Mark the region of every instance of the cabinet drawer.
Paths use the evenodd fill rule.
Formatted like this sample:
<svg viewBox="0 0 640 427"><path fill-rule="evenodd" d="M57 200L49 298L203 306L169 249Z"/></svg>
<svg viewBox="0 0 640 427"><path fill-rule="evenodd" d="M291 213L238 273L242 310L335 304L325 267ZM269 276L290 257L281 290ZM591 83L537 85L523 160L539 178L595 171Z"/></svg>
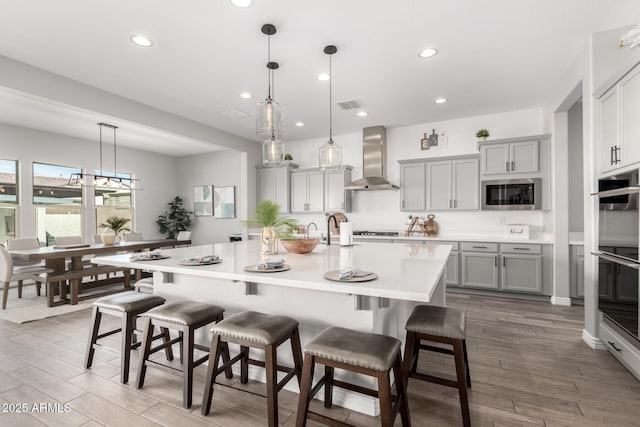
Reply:
<svg viewBox="0 0 640 427"><path fill-rule="evenodd" d="M478 242L462 242L462 251L467 252L498 252L498 243Z"/></svg>
<svg viewBox="0 0 640 427"><path fill-rule="evenodd" d="M607 324L601 320L599 330L599 337L613 356L617 359L637 377L640 377L640 350L629 341L626 340Z"/></svg>
<svg viewBox="0 0 640 427"><path fill-rule="evenodd" d="M509 253L530 254L541 254L542 250L541 245L534 244L530 244L503 243L501 246L501 251L504 253Z"/></svg>

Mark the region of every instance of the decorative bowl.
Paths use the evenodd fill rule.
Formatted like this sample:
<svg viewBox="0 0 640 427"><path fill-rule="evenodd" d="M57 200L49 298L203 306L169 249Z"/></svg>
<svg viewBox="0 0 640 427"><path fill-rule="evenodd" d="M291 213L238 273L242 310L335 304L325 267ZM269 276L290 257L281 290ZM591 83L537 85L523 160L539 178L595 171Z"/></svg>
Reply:
<svg viewBox="0 0 640 427"><path fill-rule="evenodd" d="M301 238L299 239L293 239L287 240L281 239L280 241L284 247L289 253L296 254L306 254L310 253L314 250L320 240L316 238Z"/></svg>

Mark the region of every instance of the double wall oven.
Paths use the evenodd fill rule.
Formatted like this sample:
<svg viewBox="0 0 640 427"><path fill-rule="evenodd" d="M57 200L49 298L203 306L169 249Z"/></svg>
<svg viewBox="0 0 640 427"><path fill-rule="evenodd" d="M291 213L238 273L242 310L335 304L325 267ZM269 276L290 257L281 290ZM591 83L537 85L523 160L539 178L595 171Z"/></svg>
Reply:
<svg viewBox="0 0 640 427"><path fill-rule="evenodd" d="M637 172L619 175L600 180L598 196L599 202L599 222L598 249L594 254L599 257L599 273L598 280L599 290L598 303L605 322L616 327L640 342L638 292L640 286L639 277L640 262L639 255L639 224L638 195L640 189Z"/></svg>

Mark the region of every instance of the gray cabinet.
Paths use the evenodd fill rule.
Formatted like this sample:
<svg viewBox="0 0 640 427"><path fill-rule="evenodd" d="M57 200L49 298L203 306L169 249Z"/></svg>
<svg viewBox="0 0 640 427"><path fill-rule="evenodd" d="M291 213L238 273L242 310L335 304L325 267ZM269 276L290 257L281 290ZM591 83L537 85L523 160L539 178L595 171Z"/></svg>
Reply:
<svg viewBox="0 0 640 427"><path fill-rule="evenodd" d="M618 158L619 154L618 139L618 94L617 87L614 87L600 98L597 102L597 109L599 128L597 135L599 143L600 153L600 172L603 173L617 168L619 163Z"/></svg>
<svg viewBox="0 0 640 427"><path fill-rule="evenodd" d="M322 170L316 169L311 170L303 170L292 172L290 176L291 213L318 213L324 211L324 176Z"/></svg>
<svg viewBox="0 0 640 427"><path fill-rule="evenodd" d="M447 262L445 278L445 284L449 286L460 286L460 255L458 251L452 251Z"/></svg>
<svg viewBox="0 0 640 427"><path fill-rule="evenodd" d="M289 187L290 183L289 179L291 171L298 167L294 164L275 167L267 167L257 166L256 172L257 180L257 202L264 200L271 200L276 202L280 207L282 212L290 212Z"/></svg>
<svg viewBox="0 0 640 427"><path fill-rule="evenodd" d="M542 292L542 255L508 254L502 254L501 285L503 290L512 291L520 291L538 293Z"/></svg>
<svg viewBox="0 0 640 427"><path fill-rule="evenodd" d="M462 252L462 286L476 288L498 289L498 268L497 264L498 254L486 253Z"/></svg>
<svg viewBox="0 0 640 427"><path fill-rule="evenodd" d="M352 192L344 189L347 184L351 183L351 166L346 166L341 169L335 170L326 170L324 173L324 195L325 201L324 210L328 212L338 211L351 212L351 198Z"/></svg>
<svg viewBox="0 0 640 427"><path fill-rule="evenodd" d="M479 209L479 179L478 168L479 162L477 158L467 158L463 159L427 162L426 210L474 210Z"/></svg>
<svg viewBox="0 0 640 427"><path fill-rule="evenodd" d="M529 141L525 141L501 143L492 144L492 143L482 144L480 151L480 171L481 175L499 175L517 173L535 173L539 171L539 140L533 140Z"/></svg>
<svg viewBox="0 0 640 427"><path fill-rule="evenodd" d="M413 212L426 210L426 165L423 161L416 163L408 163L400 165L400 183L401 205L401 211L408 211Z"/></svg>
<svg viewBox="0 0 640 427"><path fill-rule="evenodd" d="M573 298L584 298L584 245L570 245L570 296Z"/></svg>

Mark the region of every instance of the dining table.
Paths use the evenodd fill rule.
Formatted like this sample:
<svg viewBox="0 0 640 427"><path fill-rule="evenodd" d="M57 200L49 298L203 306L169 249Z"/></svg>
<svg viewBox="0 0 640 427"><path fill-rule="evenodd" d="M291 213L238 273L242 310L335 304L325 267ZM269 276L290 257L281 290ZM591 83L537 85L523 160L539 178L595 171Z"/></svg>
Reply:
<svg viewBox="0 0 640 427"><path fill-rule="evenodd" d="M51 277L70 277L69 282L75 281L75 286L79 293L85 290L104 286L122 281L122 278L115 277L98 280L96 275L96 279L88 283L83 283L83 278L92 275L93 270L87 269L82 257L128 252L138 252L187 245L191 245L191 240L163 239L149 240L123 242L118 242L112 245L102 244L81 244L46 246L37 248L14 250L9 250L12 260L22 262L35 262L44 261L46 266L52 270ZM78 299L72 292L72 298L63 297L60 302L76 304ZM136 280L140 279L142 271L136 269L135 274ZM95 272L103 272L96 265ZM51 305L52 297L48 296L49 305ZM60 286L60 292L66 295Z"/></svg>

